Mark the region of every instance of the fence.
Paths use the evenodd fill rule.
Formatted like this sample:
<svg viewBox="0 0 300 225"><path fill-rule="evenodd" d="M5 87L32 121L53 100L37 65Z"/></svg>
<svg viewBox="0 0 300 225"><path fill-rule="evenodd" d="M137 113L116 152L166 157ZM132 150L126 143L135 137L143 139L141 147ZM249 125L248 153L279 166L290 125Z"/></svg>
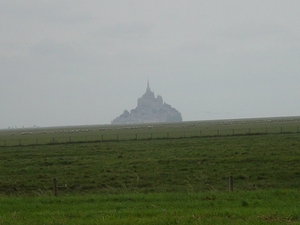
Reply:
<svg viewBox="0 0 300 225"><path fill-rule="evenodd" d="M57 179L55 178L53 178L53 195L56 197L58 194L58 189L65 189L67 188L67 184L65 184L62 186L58 186L57 183ZM231 174L228 178L228 188L229 192L233 192L233 180L234 180L232 175Z"/></svg>
<svg viewBox="0 0 300 225"><path fill-rule="evenodd" d="M299 133L300 131L299 126L277 126L263 127L247 127L230 128L222 126L190 127L181 128L179 127L172 128L142 129L115 129L99 130L93 131L88 135L87 133L83 134L64 134L52 132L50 133L24 135L0 137L0 147L13 146L39 145L52 144L84 143L95 142L119 141L136 140L166 139L201 137L235 136L240 135L253 135L274 134Z"/></svg>

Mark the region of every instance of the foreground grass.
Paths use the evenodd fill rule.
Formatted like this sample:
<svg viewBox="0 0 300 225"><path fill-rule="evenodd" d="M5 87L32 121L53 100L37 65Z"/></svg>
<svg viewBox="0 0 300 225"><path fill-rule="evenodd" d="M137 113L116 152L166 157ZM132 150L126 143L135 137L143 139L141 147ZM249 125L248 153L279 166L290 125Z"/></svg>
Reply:
<svg viewBox="0 0 300 225"><path fill-rule="evenodd" d="M184 139L129 141L78 144L10 147L0 148L0 195L46 194L52 190L52 178L56 177L60 186L66 184L68 188L62 188L58 191L63 194L72 193L102 193L115 194L133 192L145 193L160 192L183 192L226 191L228 187L228 176L232 175L234 179L234 190L274 189L285 188L291 189L300 187L300 173L298 165L300 160L300 134L275 134L267 135L224 137L189 138Z"/></svg>
<svg viewBox="0 0 300 225"><path fill-rule="evenodd" d="M68 196L53 197L49 196L31 197L22 197L4 196L0 197L1 204L0 213L0 224L12 224L16 225L21 224L29 224L33 225L48 224L103 224L107 225L112 224L153 224L157 225L162 224L300 224L300 196L298 191L294 190L276 190L268 191L246 191L229 193L225 192L185 193L170 193L132 194Z"/></svg>
<svg viewBox="0 0 300 225"><path fill-rule="evenodd" d="M299 172L300 148L300 133L286 134L278 134L217 137L204 137L173 139L139 140L55 145L0 147L0 224L118 224L300 224L300 194L298 190L300 186ZM59 185L68 185L59 189L58 197L52 197L52 177L57 177ZM228 178L231 174L234 178L234 193L228 193Z"/></svg>

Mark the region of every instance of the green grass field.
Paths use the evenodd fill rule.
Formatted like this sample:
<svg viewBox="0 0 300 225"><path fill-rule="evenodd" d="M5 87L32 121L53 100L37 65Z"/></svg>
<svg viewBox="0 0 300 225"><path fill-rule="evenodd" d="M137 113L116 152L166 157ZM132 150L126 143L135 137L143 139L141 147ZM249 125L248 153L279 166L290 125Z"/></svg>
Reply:
<svg viewBox="0 0 300 225"><path fill-rule="evenodd" d="M151 224L155 225L178 224L184 225L207 224L291 224L300 224L299 199L299 192L295 190L266 190L264 191L246 191L229 193L225 192L187 193L157 193L141 194L137 193L98 195L84 195L52 197L0 197L1 204L0 211L0 224L10 225L22 225L26 224L35 225L45 224L62 225L87 224L97 224L109 225L122 224L127 225L136 224L140 225Z"/></svg>
<svg viewBox="0 0 300 225"><path fill-rule="evenodd" d="M246 123L241 121L225 125L219 121L203 123L163 124L150 129L138 128L133 129L109 128L91 128L90 134L114 137L119 136L119 140L112 139L94 141L86 140L61 144L57 143L52 144L8 145L0 147L0 224L300 224L299 190L300 184L300 171L298 166L300 158L300 135L297 131L298 120L287 120L265 121ZM70 133L29 134L32 140L44 134L49 139L53 134L57 140L69 137ZM12 136L8 130L2 132L1 140L16 139L25 137L16 133ZM234 192L228 193L228 176L233 176ZM54 176L59 186L57 197L53 197L53 180ZM134 139L137 130L146 137L152 133L152 138ZM241 132L234 135L224 133L227 129ZM187 137L170 137L177 132ZM203 135L192 135L201 128ZM165 133L169 133L169 138L158 136ZM128 136L134 138L121 139L121 135ZM269 132L263 132L267 124ZM52 127L46 132L54 132ZM219 135L215 135L215 130L219 130ZM251 133L246 132L250 125ZM203 134L206 129L207 135Z"/></svg>
<svg viewBox="0 0 300 225"><path fill-rule="evenodd" d="M0 167L0 176L1 182L0 193L6 194L21 194L44 193L52 190L52 178L56 177L60 186L67 184L67 188L62 188L61 193L106 193L139 192L143 193L156 192L181 192L226 191L230 174L234 177L234 187L238 190L247 190L277 188L300 188L299 169L298 164L300 160L300 134L270 134L268 135L258 135L219 137L150 140L122 141L94 143L77 143L57 145L26 146L1 148L0 153L1 162Z"/></svg>

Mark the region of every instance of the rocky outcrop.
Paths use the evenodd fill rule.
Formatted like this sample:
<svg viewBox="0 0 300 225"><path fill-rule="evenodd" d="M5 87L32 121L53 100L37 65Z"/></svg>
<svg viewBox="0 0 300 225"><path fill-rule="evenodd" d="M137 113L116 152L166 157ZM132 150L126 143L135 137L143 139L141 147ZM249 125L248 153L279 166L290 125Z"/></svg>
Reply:
<svg viewBox="0 0 300 225"><path fill-rule="evenodd" d="M170 105L166 103L164 103L162 98L159 94L156 98L153 91L152 92L149 86L149 81L148 83L146 91L141 98L138 99L137 103L138 103L137 107L129 112L128 110L124 110L123 114L113 120L110 124L129 124L150 123L176 122L182 122L182 118L181 113Z"/></svg>

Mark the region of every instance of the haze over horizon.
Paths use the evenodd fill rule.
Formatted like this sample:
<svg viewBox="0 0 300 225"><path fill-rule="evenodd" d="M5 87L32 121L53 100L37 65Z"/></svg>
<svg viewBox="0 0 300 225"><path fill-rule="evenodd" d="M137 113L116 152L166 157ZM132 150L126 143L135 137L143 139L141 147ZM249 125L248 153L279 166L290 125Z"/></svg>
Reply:
<svg viewBox="0 0 300 225"><path fill-rule="evenodd" d="M136 107L138 98L145 92L148 78L151 89L156 95L161 95L164 101L181 112L184 121L293 116L300 116L299 92L300 76L300 1L257 1L216 0L208 1L197 0L179 1L163 0L139 1L135 0L121 1L78 1L64 0L40 1L34 0L0 1L0 25L1 29L0 44L0 94L1 111L0 129L11 127L31 127L35 125L42 127L76 125L110 124L112 120L126 109L130 110Z"/></svg>

